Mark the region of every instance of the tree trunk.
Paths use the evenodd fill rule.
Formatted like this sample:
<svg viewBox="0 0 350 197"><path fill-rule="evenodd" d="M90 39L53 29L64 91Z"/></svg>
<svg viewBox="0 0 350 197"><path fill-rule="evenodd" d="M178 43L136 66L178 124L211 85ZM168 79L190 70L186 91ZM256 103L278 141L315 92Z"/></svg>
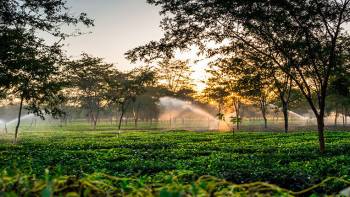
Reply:
<svg viewBox="0 0 350 197"><path fill-rule="evenodd" d="M122 129L121 128L122 121L124 114L124 110L122 106L122 109L121 114L119 119L118 130Z"/></svg>
<svg viewBox="0 0 350 197"><path fill-rule="evenodd" d="M344 120L345 116L345 108L346 107L342 106L342 123L344 127L345 125L345 118Z"/></svg>
<svg viewBox="0 0 350 197"><path fill-rule="evenodd" d="M182 118L182 129L185 129L185 121L183 117Z"/></svg>
<svg viewBox="0 0 350 197"><path fill-rule="evenodd" d="M240 110L238 110L237 119L236 125L237 131L240 130L240 125L242 120L240 112Z"/></svg>
<svg viewBox="0 0 350 197"><path fill-rule="evenodd" d="M282 108L284 119L284 125L285 133L288 133L289 129L289 123L288 108L288 103L284 101L282 101Z"/></svg>
<svg viewBox="0 0 350 197"><path fill-rule="evenodd" d="M323 153L325 152L325 147L324 130L324 114L319 114L321 115L317 117L317 119L319 139L320 152Z"/></svg>
<svg viewBox="0 0 350 197"><path fill-rule="evenodd" d="M318 128L319 140L320 152L323 153L325 152L325 146L324 129L324 124L325 108L326 104L327 88L327 84L324 88L323 86L323 91L321 91L321 94L318 100L319 100L319 116L317 116Z"/></svg>
<svg viewBox="0 0 350 197"><path fill-rule="evenodd" d="M265 117L263 117L264 121L264 128L267 129L267 120L266 115L262 115Z"/></svg>
<svg viewBox="0 0 350 197"><path fill-rule="evenodd" d="M345 106L344 108L344 126L347 125L347 120L348 110Z"/></svg>
<svg viewBox="0 0 350 197"><path fill-rule="evenodd" d="M34 122L34 118L32 118L31 122L29 127L31 128L32 127ZM62 117L60 120L60 127L62 127Z"/></svg>
<svg viewBox="0 0 350 197"><path fill-rule="evenodd" d="M92 121L93 130L96 130L98 119L99 121L99 110L97 110L94 114L92 111L91 115Z"/></svg>
<svg viewBox="0 0 350 197"><path fill-rule="evenodd" d="M138 126L138 122L139 114L140 104L138 104L136 110L135 110L134 106L133 109L134 123L136 129Z"/></svg>
<svg viewBox="0 0 350 197"><path fill-rule="evenodd" d="M20 105L19 109L18 118L17 124L15 130L15 136L14 143L17 143L18 133L19 128L21 120L21 116L23 104L24 99L22 95L21 97Z"/></svg>
<svg viewBox="0 0 350 197"><path fill-rule="evenodd" d="M241 104L239 100L238 99L234 101L234 108L236 115L236 126L237 132L240 128L240 120L241 122L240 118L241 118L240 114L240 110Z"/></svg>
<svg viewBox="0 0 350 197"><path fill-rule="evenodd" d="M264 101L260 101L260 106L264 122L264 128L267 129L267 124L266 109L266 103Z"/></svg>
<svg viewBox="0 0 350 197"><path fill-rule="evenodd" d="M337 126L337 120L339 115L338 108L336 108L335 114L334 125Z"/></svg>

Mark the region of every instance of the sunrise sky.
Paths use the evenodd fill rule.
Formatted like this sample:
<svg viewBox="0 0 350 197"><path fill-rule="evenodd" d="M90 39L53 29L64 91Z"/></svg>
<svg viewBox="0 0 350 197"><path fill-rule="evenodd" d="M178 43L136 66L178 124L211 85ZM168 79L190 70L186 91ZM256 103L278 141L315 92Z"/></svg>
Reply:
<svg viewBox="0 0 350 197"><path fill-rule="evenodd" d="M153 6L146 3L146 0L68 0L72 13L86 12L89 16L95 20L95 27L83 30L91 33L77 37L70 38L65 41L67 53L73 58L77 58L83 52L96 56L104 58L107 62L114 63L121 69L125 70L133 68L141 64L132 64L125 58L124 53L129 50L153 40L159 40L163 34L159 26L161 18L158 13L159 8ZM200 91L204 87L200 81L205 79L204 69L207 63L206 60L195 64L191 63L194 72L193 77ZM178 55L177 58L182 59L195 59L195 52Z"/></svg>

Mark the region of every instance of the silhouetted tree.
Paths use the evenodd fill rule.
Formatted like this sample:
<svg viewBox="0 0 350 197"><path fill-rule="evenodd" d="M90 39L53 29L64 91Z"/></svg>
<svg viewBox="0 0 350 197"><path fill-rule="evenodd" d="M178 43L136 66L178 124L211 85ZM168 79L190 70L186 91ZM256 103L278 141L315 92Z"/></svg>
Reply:
<svg viewBox="0 0 350 197"><path fill-rule="evenodd" d="M244 48L237 50L233 57L221 58L214 63L215 67L215 70L221 70L226 76L228 78L226 84L231 84L231 88L233 92L240 92L239 85L237 79L242 78L241 74L242 75L251 75L251 73L263 73L269 72L265 75L266 81L270 84L269 90L271 90L279 100L283 114L284 118L284 127L286 134L288 131L288 121L289 123L288 114L289 104L291 100L291 94L293 83L290 77L283 72L277 69L269 69L273 66L269 65L274 63L263 57L258 53L245 52ZM278 112L280 110L277 108ZM245 70L246 68L247 72Z"/></svg>
<svg viewBox="0 0 350 197"><path fill-rule="evenodd" d="M96 129L96 125L101 111L107 104L106 99L108 88L108 84L112 73L116 72L112 64L104 63L102 58L93 57L83 53L81 59L75 61L71 61L68 66L69 72L68 77L71 84L71 94L74 94L73 99L75 99L80 106L88 110L88 115L89 119L93 126L93 129Z"/></svg>
<svg viewBox="0 0 350 197"><path fill-rule="evenodd" d="M23 105L27 104L27 109L37 115L43 118L44 113L56 115L61 111L56 107L62 100L62 95L59 94L63 84L59 79L60 69L58 65L61 61L61 54L59 42L70 35L61 30L63 25L76 25L80 23L89 26L93 25L93 21L87 18L85 13L75 16L69 13L66 1L62 0L33 1L31 0L8 0L0 2L0 87L1 95L9 91L12 95L8 94L4 97L14 96L19 98L20 108L15 133L15 142L17 139L18 131L20 124L20 118ZM47 32L59 40L49 47L43 40L38 37L38 32Z"/></svg>
<svg viewBox="0 0 350 197"><path fill-rule="evenodd" d="M65 25L72 25L83 24L87 26L93 26L93 20L89 19L85 13L81 13L77 15L70 13L69 8L65 0L47 0L43 1L23 0L7 0L5 1L1 1L0 6L0 28L1 32L9 29L14 30L19 28L23 28L27 30L41 31L49 33L55 37L57 37L60 39L65 38L73 33L66 33L62 27ZM81 34L78 32L74 32L73 34Z"/></svg>
<svg viewBox="0 0 350 197"><path fill-rule="evenodd" d="M206 82L207 86L206 87L203 91L204 95L208 98L210 102L215 103L217 106L217 112L216 117L220 120L223 120L224 120L225 116L224 117L225 104L229 97L230 93L226 86L224 84L220 83L218 83L217 79L215 76L211 76ZM220 125L217 127L220 128ZM215 74L217 73L213 73L211 74ZM220 124L220 121L219 120L219 124Z"/></svg>
<svg viewBox="0 0 350 197"><path fill-rule="evenodd" d="M15 131L15 143L17 140L23 106L26 104L26 109L30 112L43 118L45 114L50 114L55 116L61 114L61 110L59 109L59 105L63 100L63 96L60 92L64 86L65 82L61 80L60 69L61 53L58 46L49 47L44 45L42 40L38 39L33 33L27 33L23 30L16 29L0 33L0 40L7 40L5 47L10 47L11 54L5 50L1 50L1 69L3 70L2 77L8 80L6 84L9 88L8 93L19 100L19 107L18 120Z"/></svg>
<svg viewBox="0 0 350 197"><path fill-rule="evenodd" d="M332 76L329 88L329 98L327 104L328 104L327 108L328 112L335 112L335 115L334 124L337 125L337 120L339 116L339 114L342 114L343 118L343 125L347 124L347 120L346 116L348 115L350 106L350 70L347 70L345 64L343 67L339 69L336 75Z"/></svg>
<svg viewBox="0 0 350 197"><path fill-rule="evenodd" d="M231 0L227 1L217 0L196 0L192 1L174 0L148 0L148 2L161 7L161 13L164 17L161 25L166 35L158 42L152 42L127 53L128 58L134 61L140 58L147 61L151 61L159 57L172 56L175 49L187 49L193 45L196 45L210 56L217 54L225 55L234 52L236 47L243 45L251 51L257 53L274 62L272 70L277 69L289 76L300 90L309 104L317 119L319 139L320 152L325 152L324 125L325 106L329 80L338 66L339 57L343 52L349 37L344 28L349 22L350 14L350 0L334 1L329 0L309 1L290 0L272 1L261 1L257 0L249 1ZM216 42L221 50L208 50L208 42Z"/></svg>
<svg viewBox="0 0 350 197"><path fill-rule="evenodd" d="M153 91L158 91L158 89L154 87L146 87L145 93L141 94L142 95L137 96L134 102L132 102L131 107L132 115L134 119L134 124L136 129L137 128L139 119L148 120L146 121L151 120L158 117L159 113L159 105L158 107L159 98L155 92Z"/></svg>
<svg viewBox="0 0 350 197"><path fill-rule="evenodd" d="M240 69L239 75L236 86L237 90L239 90L242 95L246 97L258 106L261 112L264 122L264 127L267 128L267 120L268 106L270 98L272 88L270 79L268 73L256 69L255 63L263 63L261 62L256 62L252 64L247 63L242 67L245 69Z"/></svg>
<svg viewBox="0 0 350 197"><path fill-rule="evenodd" d="M108 95L108 101L111 103L116 104L120 113L118 128L120 131L122 120L128 107L131 103L136 101L137 96L142 95L146 91L146 87L154 83L155 81L154 72L148 68L136 68L129 72L125 73L118 73L111 78L116 80L109 80L109 87L107 95Z"/></svg>
<svg viewBox="0 0 350 197"><path fill-rule="evenodd" d="M206 70L210 75L210 76L206 82L207 86L204 92L210 93L208 92L212 91L210 89L214 88L214 89L219 86L223 89L224 89L226 93L224 94L218 94L223 96L226 98L222 98L227 102L224 103L229 103L233 105L228 107L232 107L236 117L232 117L232 120L235 119L236 129L239 130L239 126L241 122L242 118L241 110L243 102L243 97L237 87L237 78L234 76L238 73L232 72L231 72L223 68L224 66L222 61L218 61L210 65L210 69ZM212 99L217 99L216 96L212 97L211 95Z"/></svg>

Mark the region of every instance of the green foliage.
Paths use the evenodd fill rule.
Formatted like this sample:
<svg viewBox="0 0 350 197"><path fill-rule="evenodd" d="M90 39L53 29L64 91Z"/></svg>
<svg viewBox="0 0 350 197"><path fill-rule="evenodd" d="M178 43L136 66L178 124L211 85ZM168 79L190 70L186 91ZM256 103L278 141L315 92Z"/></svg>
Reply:
<svg viewBox="0 0 350 197"><path fill-rule="evenodd" d="M60 41L69 35L63 31L63 25L76 25L81 23L87 26L93 25L93 21L87 17L85 13L75 16L70 13L65 0L59 0L36 1L26 0L8 0L0 2L0 69L1 73L0 78L0 96L6 95L7 100L9 97L6 91L15 89L14 94L24 94L25 100L32 100L29 104L30 109L39 115L42 115L38 105L43 101L52 99L61 85L56 82L58 69L56 64L60 64L61 57L61 48ZM38 35L43 32L47 32L60 40L49 46ZM42 98L44 94L47 98Z"/></svg>
<svg viewBox="0 0 350 197"><path fill-rule="evenodd" d="M136 102L138 96L142 95L146 92L147 88L152 87L155 82L155 73L148 67L139 67L141 68L136 68L126 73L120 73L115 76L116 80L111 79L109 82L109 87L107 95L107 101L112 105L116 105L118 110L121 114L119 118L119 123L118 128L121 129L121 122L124 115L126 111L130 104Z"/></svg>
<svg viewBox="0 0 350 197"><path fill-rule="evenodd" d="M293 191L299 191L319 183L328 177L340 177L349 178L350 171L348 167L350 163L349 151L350 133L326 132L328 151L322 155L316 150L317 144L317 133L309 133L279 134L265 133L238 133L234 136L229 133L164 132L158 132L146 131L121 133L119 137L113 130L104 129L96 132L81 132L82 124L75 127L62 127L60 132L47 132L23 133L18 145L14 145L3 139L0 148L0 171L7 171L8 176L15 176L19 173L31 177L35 175L41 180L45 178L45 169L49 169L51 177L70 176L77 176L77 178L84 178L86 174L102 173L128 180L131 178L140 180L147 185L161 181L162 187L166 183L171 182L172 172L188 172L177 179L182 187L188 187L203 175L211 175L237 184L261 181L268 182ZM347 185L334 183L313 190L314 192L327 193L338 192ZM110 187L102 183L98 188L105 187ZM181 191L177 189L169 191ZM198 185L209 183L205 182Z"/></svg>
<svg viewBox="0 0 350 197"><path fill-rule="evenodd" d="M193 72L190 67L189 64L189 60L184 61L180 60L172 59L167 59L167 58L160 62L159 62L157 70L157 77L161 86L169 90L173 95L174 96L181 97L185 97L186 99L186 96L194 93L195 91L194 90L193 79L191 79L191 75Z"/></svg>
<svg viewBox="0 0 350 197"><path fill-rule="evenodd" d="M160 111L158 103L159 102L160 92L157 91L161 90L156 87L147 87L144 93L136 97L135 101L132 104L128 111L131 116L133 116L136 122L140 119L157 119L159 115Z"/></svg>
<svg viewBox="0 0 350 197"><path fill-rule="evenodd" d="M191 172L183 171L171 171L168 176L160 177L151 184L147 182L147 178L142 177L138 178L133 177L127 178L116 177L100 173L96 173L87 175L83 178L79 179L73 176L63 176L55 178L46 177L45 181L28 176L23 175L9 176L3 173L0 177L0 185L2 192L5 196L38 196L40 193L42 197L59 196L158 196L162 197L191 196L297 196L311 194L310 196L317 196L317 192L312 194L312 190L323 187L328 184L350 184L349 180L331 177L314 186L301 191L296 192L281 188L272 184L262 182L258 182L242 184L236 184L210 176L203 176L189 183L184 183L180 181L183 176L191 175ZM32 187L30 190L28 187Z"/></svg>
<svg viewBox="0 0 350 197"><path fill-rule="evenodd" d="M70 12L66 1L62 0L47 0L43 1L21 0L7 0L5 1L1 1L0 8L1 12L0 13L0 29L3 30L3 28L8 27L16 29L16 28L21 27L47 32L54 36L63 38L70 35L61 30L64 24L71 25L76 25L80 23L89 26L93 26L93 20L89 19L85 13L81 13L76 16Z"/></svg>
<svg viewBox="0 0 350 197"><path fill-rule="evenodd" d="M141 68L143 67L134 69L127 73L119 73L114 76L109 82L109 87L107 95L108 102L114 103L118 105L118 107L123 108L127 106L130 102L135 101L136 97L142 95L147 90L145 89L155 83L155 79L154 72L149 68ZM125 110L124 108L120 111Z"/></svg>
<svg viewBox="0 0 350 197"><path fill-rule="evenodd" d="M336 111L336 113L340 112L343 114L348 115L350 106L350 70L346 69L347 65L344 65L344 68L339 69L337 75L333 76L329 87L329 94L327 102L327 106L326 110L329 112L334 111Z"/></svg>
<svg viewBox="0 0 350 197"><path fill-rule="evenodd" d="M67 67L67 74L66 79L69 83L69 87L65 90L68 95L70 102L71 103L87 110L88 111L88 115L95 128L101 110L107 106L107 102L103 102L108 98L109 85L110 81L119 73L115 68L114 70L113 64L104 63L102 58L93 57L84 53L81 55L81 59L73 61L68 62Z"/></svg>
<svg viewBox="0 0 350 197"><path fill-rule="evenodd" d="M61 71L62 55L60 42L69 35L62 31L64 25L76 25L81 23L87 26L93 25L93 21L87 18L85 12L76 17L70 13L66 1L62 0L32 1L30 0L9 0L0 2L0 97L7 99L19 98L20 102L18 116L20 118L23 104L26 104L27 110L44 119L44 114L50 114L56 116L62 116L62 111L58 106L63 102L64 98L61 91L65 82L62 80ZM39 36L43 31L58 39L50 46ZM18 130L20 124L20 119L18 117L18 121L15 133L15 142L17 138Z"/></svg>
<svg viewBox="0 0 350 197"><path fill-rule="evenodd" d="M61 113L57 105L64 101L61 92L65 82L61 80L59 64L61 60L61 55L60 47L56 45L52 46L45 46L44 41L40 39L32 32L27 32L23 29L12 30L8 29L0 34L0 41L2 46L0 52L0 69L2 73L0 77L0 86L6 88L8 93L11 93L5 98L10 99L17 98L26 101L26 108L31 112L41 117L44 117L44 113L58 115Z"/></svg>
<svg viewBox="0 0 350 197"><path fill-rule="evenodd" d="M152 41L145 45L131 50L126 53L128 59L132 61L142 60L151 62L155 59L174 55L177 50L189 49L194 46L199 48L199 54L204 54L209 58L223 59L238 56L242 59L246 59L246 55L259 57L259 64L269 64L263 67L262 71L275 78L289 78L299 89L317 118L321 153L325 151L324 134L324 121L327 90L331 78L344 63L344 58L347 54L350 36L345 29L350 22L348 19L350 15L350 0L338 1L325 0L315 1L285 0L273 1L249 0L251 1L233 0L226 1L220 0L195 0L191 1L177 0L147 0L150 4L160 7L160 15L162 16L161 27L164 31L164 36L158 41ZM244 85L260 85L253 79L249 80L251 73L245 73L246 77ZM255 91L248 91L249 95L257 95ZM243 65L241 70L248 70ZM274 76L276 71L281 74ZM317 95L316 100L313 95ZM286 80L288 89L288 80Z"/></svg>

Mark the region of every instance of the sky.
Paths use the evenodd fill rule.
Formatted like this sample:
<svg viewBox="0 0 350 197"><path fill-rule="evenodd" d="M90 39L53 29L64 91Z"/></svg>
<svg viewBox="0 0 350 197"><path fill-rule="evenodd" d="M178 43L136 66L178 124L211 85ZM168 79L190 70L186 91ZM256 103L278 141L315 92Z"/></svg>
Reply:
<svg viewBox="0 0 350 197"><path fill-rule="evenodd" d="M65 49L70 57L77 58L83 52L99 57L104 58L106 62L116 64L118 68L125 71L141 65L143 63L132 64L125 58L124 53L129 50L153 40L158 40L162 37L163 33L159 26L161 18L159 15L159 8L152 5L147 4L145 0L67 0L68 4L72 13L77 15L81 12L86 12L90 18L94 19L95 23L95 27L89 28L81 28L85 32L91 32L81 36L68 38L65 42ZM199 82L206 78L204 70L207 64L206 60L199 62L190 64L194 72L193 77L199 91L204 88L204 84ZM178 54L175 58L182 59L194 59L196 56L194 51L186 53Z"/></svg>

